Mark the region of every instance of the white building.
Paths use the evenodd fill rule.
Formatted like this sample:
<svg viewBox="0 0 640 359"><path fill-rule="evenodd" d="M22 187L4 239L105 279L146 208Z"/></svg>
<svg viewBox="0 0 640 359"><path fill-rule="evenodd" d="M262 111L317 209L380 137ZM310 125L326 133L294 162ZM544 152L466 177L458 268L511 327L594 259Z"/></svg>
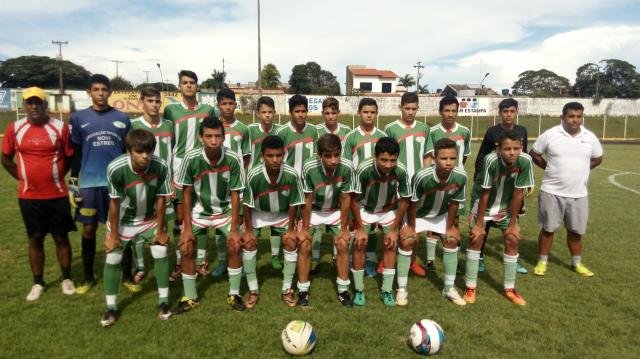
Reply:
<svg viewBox="0 0 640 359"><path fill-rule="evenodd" d="M374 94L391 94L396 93L398 85L398 77L393 71L372 69L362 65L348 65L346 71L346 92L348 96L355 93Z"/></svg>

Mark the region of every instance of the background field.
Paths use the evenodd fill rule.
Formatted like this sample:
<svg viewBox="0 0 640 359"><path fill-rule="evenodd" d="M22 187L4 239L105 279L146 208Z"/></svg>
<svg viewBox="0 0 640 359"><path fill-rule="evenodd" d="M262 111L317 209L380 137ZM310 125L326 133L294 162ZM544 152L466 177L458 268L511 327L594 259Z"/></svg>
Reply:
<svg viewBox="0 0 640 359"><path fill-rule="evenodd" d="M2 331L0 338L0 357L113 357L117 356L254 357L285 357L280 345L280 331L289 320L306 319L316 327L319 338L314 357L408 357L413 355L405 343L410 325L419 318L430 318L439 322L445 330L447 340L441 355L448 357L637 357L640 345L640 313L637 269L640 246L636 218L640 210L640 163L637 145L605 145L605 157L602 167L592 171L590 184L591 210L584 260L597 275L584 279L571 271L563 232L558 234L547 276L518 275L517 287L529 303L525 308L515 307L501 296L502 277L501 242L495 229L490 233L486 254L487 271L479 277L477 304L459 308L440 296L443 281L440 247L436 264L439 271L427 280L414 277L409 278L410 304L407 308L385 308L377 299L377 282L366 278L367 307L343 309L335 299L335 274L330 263L329 244L324 245L320 274L313 278L311 305L308 309L288 308L279 300L281 274L270 268L267 239L261 243L258 267L262 296L256 309L239 313L231 311L225 302L228 285L226 280L200 279L198 285L202 305L197 311L163 322L156 318L157 297L153 275L144 280L144 292L132 296L122 287L119 298L121 316L115 327L105 330L98 325L104 306L103 280L85 296L64 297L59 288L60 275L52 241L46 240L47 261L45 273L48 289L36 303L27 303L24 299L32 283L27 258L27 243L15 196L16 181L0 170L0 287ZM527 215L522 218L521 260L531 271L537 259L536 198L527 199ZM81 280L79 232L71 235L74 253L73 268L74 280ZM174 305L183 291L180 282L171 286L171 300ZM104 254L100 247L96 262L96 271L101 277ZM215 267L215 247L211 245L210 260ZM472 173L474 154L465 167ZM417 253L424 259L425 252L423 243ZM542 172L536 169L536 183L540 183ZM468 228L464 220L462 225L465 241ZM463 288L464 282L458 277L457 286Z"/></svg>

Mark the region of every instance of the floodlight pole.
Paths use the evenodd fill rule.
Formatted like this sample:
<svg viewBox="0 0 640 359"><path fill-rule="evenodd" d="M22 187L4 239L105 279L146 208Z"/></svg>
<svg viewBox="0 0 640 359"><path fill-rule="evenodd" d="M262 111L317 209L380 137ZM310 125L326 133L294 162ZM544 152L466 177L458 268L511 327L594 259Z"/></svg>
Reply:
<svg viewBox="0 0 640 359"><path fill-rule="evenodd" d="M422 65L421 61L418 61L413 67L417 69L416 88L416 93L420 92L419 91L420 72L420 68L421 69L425 68L425 65Z"/></svg>
<svg viewBox="0 0 640 359"><path fill-rule="evenodd" d="M484 76L480 83L480 89L484 88L483 87L483 84L485 80L490 74L488 71Z"/></svg>
<svg viewBox="0 0 640 359"><path fill-rule="evenodd" d="M157 63L157 67L158 67L161 78L161 91L164 91L164 80L162 72L160 63Z"/></svg>
<svg viewBox="0 0 640 359"><path fill-rule="evenodd" d="M144 72L146 75L146 84L150 83L149 82L149 72L151 71L145 70L141 71Z"/></svg>
<svg viewBox="0 0 640 359"><path fill-rule="evenodd" d="M60 94L64 93L63 83L63 79L62 62L63 61L61 49L62 45L67 45L69 41L66 41L52 40L52 44L57 45L58 45L59 49L59 53L57 59L59 62L59 90Z"/></svg>
<svg viewBox="0 0 640 359"><path fill-rule="evenodd" d="M258 41L258 87L259 95L262 96L261 67L261 26L260 5L260 0L257 0L257 11L258 17L257 15Z"/></svg>

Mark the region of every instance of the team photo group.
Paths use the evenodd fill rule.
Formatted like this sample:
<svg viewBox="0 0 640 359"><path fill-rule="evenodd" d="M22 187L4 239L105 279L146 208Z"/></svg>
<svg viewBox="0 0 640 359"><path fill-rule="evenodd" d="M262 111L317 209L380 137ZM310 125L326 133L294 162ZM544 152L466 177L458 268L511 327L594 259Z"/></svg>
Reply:
<svg viewBox="0 0 640 359"><path fill-rule="evenodd" d="M564 225L573 271L586 278L594 275L581 260L582 236L587 232L588 208L587 184L590 171L602 162L603 150L595 135L583 127L584 107L571 101L558 110L559 124L542 133L528 150L527 129L517 124L518 101L506 97L498 105L499 123L487 129L477 154L473 175L463 168L472 151L470 130L457 122L458 98L445 95L439 103L440 122L432 127L415 119L419 109L419 95L408 91L401 96L397 119L377 129L378 105L374 98L360 98L353 130L339 122L339 100L328 96L322 104L322 123L314 125L308 121L309 107L306 96L296 94L288 98L290 121L278 125L274 100L266 95L258 98L255 105L256 122L248 125L235 118L236 94L226 87L216 94L216 107L198 102L198 77L193 71L183 70L177 75L182 102L163 105L161 92L150 86L140 90L141 116L133 118L109 105L110 81L105 75L92 74L86 88L93 105L72 113L69 123L49 116L46 92L34 86L22 92L25 117L8 125L2 143L2 165L18 183L17 197L28 240L28 254L34 282L25 300L36 301L44 294L44 241L51 234L62 275L61 291L69 296L103 289L106 306L99 324L113 327L119 315L117 295L121 286L134 293L143 290L142 283L148 275L157 284L159 320L199 308L198 277L210 276L228 280L227 304L238 312L259 306L258 249L263 241L269 241L272 268L282 272L281 300L287 307L310 306L313 277L318 271L323 240L331 239L337 306L366 306L365 277L381 279L378 298L386 307L407 306L410 300L409 273L422 277L435 270L436 248L441 241L443 277L441 296L459 306L476 303L478 273L484 271L484 245L491 226L501 230L505 250L502 254L504 298L523 307L527 300L515 288L517 273L528 273L519 261L519 242L523 237L517 218L526 212L525 198L536 202L538 226L538 260L532 274L544 277L555 233ZM80 230L83 279L74 283L71 272L72 254L69 231ZM178 303L170 303L170 282L182 282L182 295ZM104 246L104 268L95 268L96 246ZM536 187L534 166L545 170ZM104 238L96 238L100 222L106 226ZM465 289L454 285L457 274L464 278ZM460 223L468 223L469 233L461 233ZM96 270L102 271L102 284L97 283ZM209 269L209 259L216 257L217 265ZM416 251L426 247L426 256Z"/></svg>

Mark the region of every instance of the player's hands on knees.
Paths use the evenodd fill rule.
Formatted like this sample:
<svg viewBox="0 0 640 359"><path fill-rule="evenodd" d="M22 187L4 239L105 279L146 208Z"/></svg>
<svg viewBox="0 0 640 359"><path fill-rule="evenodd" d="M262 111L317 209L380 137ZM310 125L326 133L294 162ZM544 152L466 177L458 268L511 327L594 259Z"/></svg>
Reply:
<svg viewBox="0 0 640 359"><path fill-rule="evenodd" d="M298 229L297 235L298 241L301 243L307 241L311 241L311 236L307 230L301 229L299 231Z"/></svg>
<svg viewBox="0 0 640 359"><path fill-rule="evenodd" d="M363 229L357 229L355 232L354 237L355 245L358 246L364 246L366 245L368 240L368 236Z"/></svg>
<svg viewBox="0 0 640 359"><path fill-rule="evenodd" d="M249 231L245 230L242 236L242 242L245 247L246 250L248 246L250 248L252 244L256 243L256 238L255 234L252 229Z"/></svg>
<svg viewBox="0 0 640 359"><path fill-rule="evenodd" d="M415 228L412 226L406 225L400 230L399 235L400 240L404 241L407 240L411 240L416 239L417 233L416 235Z"/></svg>
<svg viewBox="0 0 640 359"><path fill-rule="evenodd" d="M282 241L284 245L289 247L294 246L296 245L298 238L297 234L295 230L287 230L282 236Z"/></svg>
<svg viewBox="0 0 640 359"><path fill-rule="evenodd" d="M347 230L341 230L336 237L336 240L340 242L345 242L347 245L347 247L351 237L351 236L350 232Z"/></svg>
<svg viewBox="0 0 640 359"><path fill-rule="evenodd" d="M154 244L158 245L167 246L169 242L169 238L168 234L164 233L157 233L154 238L153 243Z"/></svg>
<svg viewBox="0 0 640 359"><path fill-rule="evenodd" d="M471 228L469 237L472 242L475 243L479 241L481 242L484 238L485 234L484 226L475 225Z"/></svg>
<svg viewBox="0 0 640 359"><path fill-rule="evenodd" d="M461 235L459 229L455 226L453 226L445 231L445 240L449 242L456 241L454 242L459 242L460 240Z"/></svg>
<svg viewBox="0 0 640 359"><path fill-rule="evenodd" d="M396 245L398 240L398 234L399 234L397 230L391 230L384 236L383 240L385 249L391 249L395 248Z"/></svg>
<svg viewBox="0 0 640 359"><path fill-rule="evenodd" d="M231 244L232 247L240 247L243 241L243 236L236 230L232 231L230 231L227 240L227 242Z"/></svg>
<svg viewBox="0 0 640 359"><path fill-rule="evenodd" d="M505 238L510 237L511 237L516 240L520 240L520 228L518 224L514 223L513 225L509 225L504 232L504 234Z"/></svg>
<svg viewBox="0 0 640 359"><path fill-rule="evenodd" d="M120 240L118 234L114 232L107 232L105 238L104 248L107 253L111 252L116 249L120 246Z"/></svg>

